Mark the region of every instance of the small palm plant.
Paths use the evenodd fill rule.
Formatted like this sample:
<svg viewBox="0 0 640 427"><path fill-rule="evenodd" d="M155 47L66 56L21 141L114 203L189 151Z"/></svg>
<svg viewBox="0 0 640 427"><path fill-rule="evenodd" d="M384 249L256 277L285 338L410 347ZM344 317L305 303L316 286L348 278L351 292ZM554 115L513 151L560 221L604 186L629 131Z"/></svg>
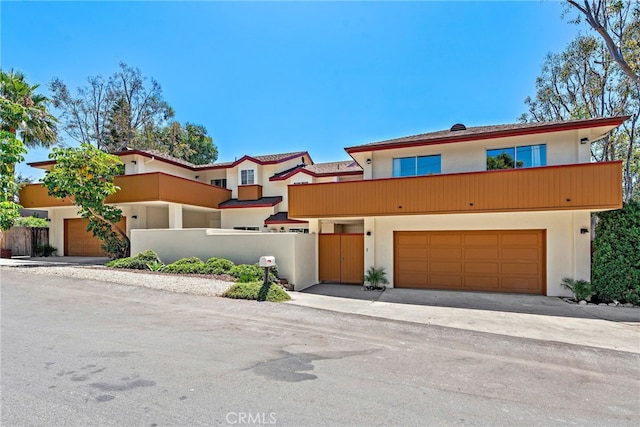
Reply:
<svg viewBox="0 0 640 427"><path fill-rule="evenodd" d="M384 271L384 267L377 268L375 267L370 267L364 276L363 280L365 289L370 290L383 290L387 288L383 285L390 283L389 282L386 277L386 272Z"/></svg>
<svg viewBox="0 0 640 427"><path fill-rule="evenodd" d="M571 278L563 278L562 283L561 281L562 286L570 290L574 295L575 301L588 300L595 294L595 290L593 284L587 281L583 280L575 280Z"/></svg>

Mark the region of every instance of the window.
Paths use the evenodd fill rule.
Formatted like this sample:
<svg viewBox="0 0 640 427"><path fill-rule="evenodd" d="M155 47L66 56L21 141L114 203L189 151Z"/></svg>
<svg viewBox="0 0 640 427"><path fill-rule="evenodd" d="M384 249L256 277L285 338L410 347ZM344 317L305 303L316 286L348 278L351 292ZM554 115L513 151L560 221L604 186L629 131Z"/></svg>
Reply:
<svg viewBox="0 0 640 427"><path fill-rule="evenodd" d="M253 168L248 170L241 170L241 185L251 185L255 183L254 176L254 172Z"/></svg>
<svg viewBox="0 0 640 427"><path fill-rule="evenodd" d="M217 186L223 188L227 188L227 180L225 179L213 179L215 180L211 180L211 185Z"/></svg>
<svg viewBox="0 0 640 427"><path fill-rule="evenodd" d="M253 231L260 231L259 227L233 227L234 230L238 230Z"/></svg>
<svg viewBox="0 0 640 427"><path fill-rule="evenodd" d="M398 158L393 159L393 176L398 177L422 175L438 174L441 173L441 155L433 155L429 156L421 156Z"/></svg>
<svg viewBox="0 0 640 427"><path fill-rule="evenodd" d="M291 228L290 227L289 232L293 232L300 233L308 234L309 232L308 228Z"/></svg>
<svg viewBox="0 0 640 427"><path fill-rule="evenodd" d="M487 170L536 167L546 165L546 144L522 146L487 150Z"/></svg>

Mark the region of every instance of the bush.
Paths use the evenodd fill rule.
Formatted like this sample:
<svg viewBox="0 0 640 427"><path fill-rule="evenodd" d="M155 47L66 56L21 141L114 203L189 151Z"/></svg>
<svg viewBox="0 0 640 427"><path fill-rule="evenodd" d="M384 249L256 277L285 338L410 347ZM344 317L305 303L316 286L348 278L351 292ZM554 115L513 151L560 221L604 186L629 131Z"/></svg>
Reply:
<svg viewBox="0 0 640 427"><path fill-rule="evenodd" d="M640 202L634 201L629 201L619 210L598 213L599 220L596 231L592 269L592 280L596 294L600 297L607 300L615 300L623 302L640 303Z"/></svg>
<svg viewBox="0 0 640 427"><path fill-rule="evenodd" d="M233 267L229 272L230 275L238 279L237 281L242 283L259 282L264 282L264 268L260 267L258 263L254 264L240 264ZM270 268L269 278L270 282L277 282L278 278L277 274L278 272L276 266Z"/></svg>
<svg viewBox="0 0 640 427"><path fill-rule="evenodd" d="M207 259L206 265L208 274L218 274L216 275L225 274L229 274L230 270L235 266L234 263L228 260L220 258L214 258Z"/></svg>
<svg viewBox="0 0 640 427"><path fill-rule="evenodd" d="M130 269L146 270L150 269L149 265L156 265L162 263L157 254L154 251L148 250L131 257L124 258L113 260L106 264L107 267L115 268Z"/></svg>
<svg viewBox="0 0 640 427"><path fill-rule="evenodd" d="M561 281L562 286L568 289L573 293L574 297L577 301L586 300L590 299L595 293L593 284L587 281L583 280L576 280L569 278L563 278L562 283Z"/></svg>
<svg viewBox="0 0 640 427"><path fill-rule="evenodd" d="M383 267L376 268L372 266L367 271L363 278L363 281L366 289L373 290L378 290L386 288L384 285L390 283L386 277L386 273Z"/></svg>
<svg viewBox="0 0 640 427"><path fill-rule="evenodd" d="M262 282L252 282L250 283L236 283L225 292L223 296L228 298L266 301L279 302L290 300L290 296L279 286L272 283L265 287Z"/></svg>
<svg viewBox="0 0 640 427"><path fill-rule="evenodd" d="M17 218L14 222L14 226L18 227L39 228L46 228L49 226L49 222L46 219L33 216L27 217L21 217Z"/></svg>
<svg viewBox="0 0 640 427"><path fill-rule="evenodd" d="M45 244L39 245L37 248L36 254L39 256L48 257L52 255L56 252L57 252L57 248L47 243Z"/></svg>
<svg viewBox="0 0 640 427"><path fill-rule="evenodd" d="M173 263L166 265L162 271L170 273L189 274L207 274L207 268L205 263L200 259L196 257L192 257L188 258L183 258L178 260Z"/></svg>

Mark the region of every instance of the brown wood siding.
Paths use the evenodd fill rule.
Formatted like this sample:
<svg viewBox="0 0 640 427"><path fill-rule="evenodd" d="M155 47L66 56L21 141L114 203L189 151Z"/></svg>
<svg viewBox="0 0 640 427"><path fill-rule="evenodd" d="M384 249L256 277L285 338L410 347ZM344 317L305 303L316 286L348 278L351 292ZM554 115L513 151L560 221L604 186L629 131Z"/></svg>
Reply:
<svg viewBox="0 0 640 427"><path fill-rule="evenodd" d="M231 198L231 191L226 189L187 179L156 172L157 173L140 174L119 176L115 178L114 183L121 188L118 192L106 199L106 203L117 203L159 201L171 202L211 208L218 208L219 204ZM20 196L21 204L26 208L39 208L65 206L72 206L71 199L59 200L48 195L46 188L39 184L25 186L21 191Z"/></svg>
<svg viewBox="0 0 640 427"><path fill-rule="evenodd" d="M288 186L289 204L289 217L294 218L309 218L454 213L553 210L587 209L596 210L616 209L622 207L621 180L621 162L609 162L481 172L367 180L352 182L293 185Z"/></svg>
<svg viewBox="0 0 640 427"><path fill-rule="evenodd" d="M319 281L325 282L361 284L362 282L364 267L364 234L319 234L318 242L319 264Z"/></svg>
<svg viewBox="0 0 640 427"><path fill-rule="evenodd" d="M542 294L546 293L546 242L544 230L489 230L485 231L394 231L394 287L478 291L487 291Z"/></svg>
<svg viewBox="0 0 640 427"><path fill-rule="evenodd" d="M77 218L73 219L64 219L64 256L86 256L101 257L105 255L101 248L102 242L98 238L94 236L92 232L87 231L88 219ZM124 216L118 225L123 231L126 231L126 218Z"/></svg>
<svg viewBox="0 0 640 427"><path fill-rule="evenodd" d="M253 184L255 185L242 185L238 186L238 200L243 201L247 200L250 201L257 200L262 198L262 185Z"/></svg>

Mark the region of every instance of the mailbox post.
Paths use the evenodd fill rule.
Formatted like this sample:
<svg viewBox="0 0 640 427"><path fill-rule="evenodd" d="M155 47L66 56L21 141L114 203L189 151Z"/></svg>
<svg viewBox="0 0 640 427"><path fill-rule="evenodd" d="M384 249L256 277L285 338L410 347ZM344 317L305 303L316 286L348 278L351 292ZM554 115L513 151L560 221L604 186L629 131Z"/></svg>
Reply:
<svg viewBox="0 0 640 427"><path fill-rule="evenodd" d="M263 292L261 291L259 296L258 301L266 301L266 295L268 291L270 285L269 280L269 271L271 267L276 265L274 256L261 256L259 260L259 266L265 268L264 275L264 280L262 288Z"/></svg>

